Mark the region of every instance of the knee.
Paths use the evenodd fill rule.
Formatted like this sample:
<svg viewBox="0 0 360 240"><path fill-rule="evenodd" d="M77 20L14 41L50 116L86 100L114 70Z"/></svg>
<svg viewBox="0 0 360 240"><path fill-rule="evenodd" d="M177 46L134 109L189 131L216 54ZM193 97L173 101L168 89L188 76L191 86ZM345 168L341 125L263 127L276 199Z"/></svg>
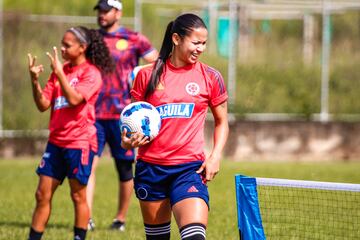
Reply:
<svg viewBox="0 0 360 240"><path fill-rule="evenodd" d="M72 192L71 194L71 198L75 205L76 204L86 203L86 197L85 195L78 192Z"/></svg>
<svg viewBox="0 0 360 240"><path fill-rule="evenodd" d="M51 198L51 194L49 191L49 193L44 191L40 189L37 189L35 193L35 197L36 201L38 204L42 204L50 202Z"/></svg>
<svg viewBox="0 0 360 240"><path fill-rule="evenodd" d="M116 162L116 166L118 173L119 180L122 182L125 182L130 180L133 179L133 163L130 161L117 160Z"/></svg>

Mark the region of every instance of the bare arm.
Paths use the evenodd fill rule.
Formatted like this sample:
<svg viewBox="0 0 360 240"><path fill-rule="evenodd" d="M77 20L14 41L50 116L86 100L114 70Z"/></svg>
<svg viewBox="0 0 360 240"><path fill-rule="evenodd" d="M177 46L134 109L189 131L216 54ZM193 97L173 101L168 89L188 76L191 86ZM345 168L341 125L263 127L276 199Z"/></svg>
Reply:
<svg viewBox="0 0 360 240"><path fill-rule="evenodd" d="M227 114L227 101L215 107L212 107L211 110L214 117L215 124L214 137L214 144L212 150L209 155L200 168L197 172L200 173L205 170L206 180L211 181L220 170L220 162L222 154L223 149L227 140L229 130Z"/></svg>
<svg viewBox="0 0 360 240"><path fill-rule="evenodd" d="M39 111L43 112L49 108L51 104L50 100L43 96L42 91L41 84L40 86L39 79L40 73L44 71L43 65L35 65L36 60L36 56L33 57L29 52L28 56L28 60L30 77L31 81L33 97L35 103Z"/></svg>
<svg viewBox="0 0 360 240"><path fill-rule="evenodd" d="M47 52L47 54L51 62L51 66L54 72L57 76L62 89L64 95L68 102L71 106L75 106L79 104L84 101L84 97L79 93L72 87L67 79L65 74L63 70L63 66L58 57L58 55L56 47L53 47L54 56Z"/></svg>

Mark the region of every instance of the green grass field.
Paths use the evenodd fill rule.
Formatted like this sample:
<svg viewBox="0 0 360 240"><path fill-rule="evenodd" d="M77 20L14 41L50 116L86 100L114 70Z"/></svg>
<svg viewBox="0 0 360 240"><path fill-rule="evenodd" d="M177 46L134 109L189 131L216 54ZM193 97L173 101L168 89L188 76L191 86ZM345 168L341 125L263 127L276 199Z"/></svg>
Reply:
<svg viewBox="0 0 360 240"><path fill-rule="evenodd" d="M238 239L237 221L235 199L234 175L240 173L248 176L314 180L337 182L360 183L360 175L358 171L360 167L360 162L323 162L311 163L239 162L223 161L221 171L213 182L209 183L210 199L211 208L207 233L207 239ZM0 239L26 239L33 209L35 203L34 194L37 184L38 176L34 173L39 160L21 159L1 159L0 164ZM115 213L117 197L117 176L112 161L104 158L100 164L97 177L97 186L94 207L94 217L97 227L94 232L89 232L87 239L93 240L120 239L127 239L131 240L144 239L142 220L137 201L134 196L128 215L126 232L122 233L107 230ZM58 189L54 197L52 214L43 239L59 240L72 239L73 209L69 193L68 184L66 180L62 187ZM179 235L173 220L172 239L179 239Z"/></svg>

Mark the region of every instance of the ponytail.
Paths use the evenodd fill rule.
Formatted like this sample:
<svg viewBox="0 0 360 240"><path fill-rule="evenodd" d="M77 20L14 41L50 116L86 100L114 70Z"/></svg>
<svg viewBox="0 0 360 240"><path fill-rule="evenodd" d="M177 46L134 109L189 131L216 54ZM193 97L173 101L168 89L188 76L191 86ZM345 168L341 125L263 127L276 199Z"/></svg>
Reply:
<svg viewBox="0 0 360 240"><path fill-rule="evenodd" d="M115 69L115 64L113 59L110 54L109 50L103 39L103 37L97 30L91 29L90 28L89 33L90 43L86 51L86 55L87 59L88 59L102 71L102 73L107 74L112 73Z"/></svg>
<svg viewBox="0 0 360 240"><path fill-rule="evenodd" d="M145 93L145 99L146 99L154 92L156 88L159 83L161 74L162 74L164 65L166 61L170 55L173 46L172 39L172 35L173 21L171 21L168 25L165 33L161 48L160 50L158 59L155 62L153 70L148 84Z"/></svg>

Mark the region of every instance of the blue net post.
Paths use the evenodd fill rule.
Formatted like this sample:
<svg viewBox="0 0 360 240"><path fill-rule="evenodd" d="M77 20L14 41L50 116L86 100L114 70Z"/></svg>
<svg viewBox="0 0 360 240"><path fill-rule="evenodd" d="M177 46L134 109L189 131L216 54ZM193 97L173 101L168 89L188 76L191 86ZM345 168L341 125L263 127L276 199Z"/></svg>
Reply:
<svg viewBox="0 0 360 240"><path fill-rule="evenodd" d="M240 240L264 240L266 239L262 223L259 205L258 198L256 180L255 178L245 176L241 175L235 175L236 198L237 210L238 221L238 225Z"/></svg>

